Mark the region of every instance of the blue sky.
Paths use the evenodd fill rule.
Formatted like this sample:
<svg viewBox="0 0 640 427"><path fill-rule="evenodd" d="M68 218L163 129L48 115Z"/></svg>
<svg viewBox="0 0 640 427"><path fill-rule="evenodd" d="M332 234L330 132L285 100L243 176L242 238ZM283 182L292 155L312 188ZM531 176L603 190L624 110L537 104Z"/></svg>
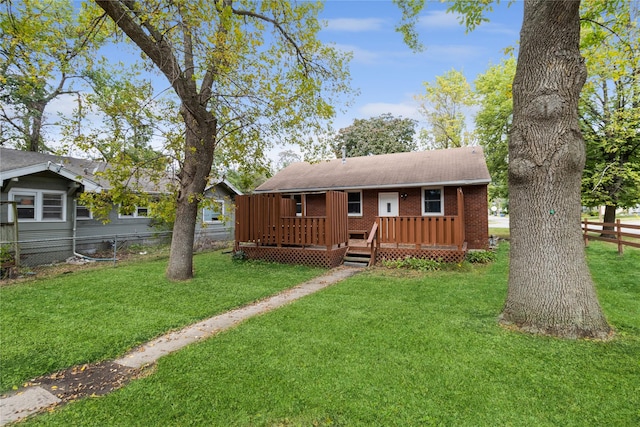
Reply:
<svg viewBox="0 0 640 427"><path fill-rule="evenodd" d="M401 17L399 9L389 0L333 0L326 3L322 17L328 21L328 27L321 32L322 40L354 53L350 67L353 86L360 90L360 94L348 112L339 115L334 123L337 129L350 125L355 118L367 118L385 113L420 119L416 102L413 97L424 92L423 81L434 81L436 77L453 68L463 72L470 83L491 64L497 64L505 57L504 49L510 46L516 47L523 16L523 3L517 0L508 8L504 1L488 15L490 22L483 24L474 31L467 34L455 15L445 13L447 4L429 0L421 15L418 30L421 40L426 47L426 51L415 53L404 44L401 35L394 30Z"/></svg>
<svg viewBox="0 0 640 427"><path fill-rule="evenodd" d="M333 125L335 131L348 126L357 118L365 119L386 113L418 120L421 128L427 124L421 119L414 96L424 92L423 82L432 82L438 76L453 68L463 72L470 83L491 64L497 64L505 57L504 48L516 47L523 15L523 2L515 0L509 8L505 2L494 6L495 10L488 15L490 22L483 24L472 32L467 34L455 15L446 13L447 4L429 0L421 14L417 28L420 39L427 49L422 52L414 52L405 45L401 34L394 30L401 19L401 11L391 0L327 0L321 16L329 25L319 33L322 41L333 44L340 49L353 52L353 58L349 66L352 79L352 86L361 92L347 111L338 113ZM110 48L105 52L116 60L124 60L128 57L139 58L136 48L119 45L116 49ZM55 112L65 115L69 113L76 103L62 96L53 103L48 113ZM287 148L298 148L276 146L268 153L272 160L277 160L279 152ZM158 77L158 88L167 88L164 78ZM468 127L472 127L472 109L467 116Z"/></svg>

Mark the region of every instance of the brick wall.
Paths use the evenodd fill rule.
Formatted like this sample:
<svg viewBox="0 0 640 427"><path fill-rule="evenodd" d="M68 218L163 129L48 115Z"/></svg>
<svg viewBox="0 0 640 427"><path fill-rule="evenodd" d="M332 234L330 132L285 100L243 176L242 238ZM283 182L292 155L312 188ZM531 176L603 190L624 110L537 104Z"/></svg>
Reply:
<svg viewBox="0 0 640 427"><path fill-rule="evenodd" d="M468 243L468 249L488 249L488 197L486 185L478 185L476 186L469 186L463 187L464 198L465 202L465 236Z"/></svg>

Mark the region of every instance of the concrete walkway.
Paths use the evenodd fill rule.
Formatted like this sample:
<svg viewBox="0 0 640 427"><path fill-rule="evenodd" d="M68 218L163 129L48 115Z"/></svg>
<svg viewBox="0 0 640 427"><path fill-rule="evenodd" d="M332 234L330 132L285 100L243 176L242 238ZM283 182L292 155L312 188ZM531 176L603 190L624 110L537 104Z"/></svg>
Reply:
<svg viewBox="0 0 640 427"><path fill-rule="evenodd" d="M121 358L111 362L125 367L139 368L152 364L163 356L178 350L194 342L205 339L219 332L233 327L249 318L278 308L286 304L323 289L357 273L361 269L346 267L338 267L321 276L256 303L218 315L175 332L171 332L129 352ZM20 390L0 400L0 426L23 419L52 405L63 402L59 398L43 388L38 386L32 386Z"/></svg>

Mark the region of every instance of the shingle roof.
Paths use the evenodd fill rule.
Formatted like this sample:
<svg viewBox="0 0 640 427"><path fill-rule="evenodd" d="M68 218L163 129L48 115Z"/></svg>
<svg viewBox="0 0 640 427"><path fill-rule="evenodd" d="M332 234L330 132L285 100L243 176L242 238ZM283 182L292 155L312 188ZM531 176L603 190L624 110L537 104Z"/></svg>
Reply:
<svg viewBox="0 0 640 427"><path fill-rule="evenodd" d="M295 192L324 191L334 189L354 189L427 186L432 185L459 185L488 184L491 179L486 164L482 148L477 146L448 149L346 158L345 164L339 159L310 164L306 162L292 163L257 188L255 192Z"/></svg>
<svg viewBox="0 0 640 427"><path fill-rule="evenodd" d="M83 159L10 149L0 147L0 181L10 178L48 170L80 182L94 184L90 186L92 191L110 188L109 181L95 174L109 168L108 163L87 159ZM158 185L147 179L141 178L138 183L145 191L152 193L159 192L172 181L169 177Z"/></svg>

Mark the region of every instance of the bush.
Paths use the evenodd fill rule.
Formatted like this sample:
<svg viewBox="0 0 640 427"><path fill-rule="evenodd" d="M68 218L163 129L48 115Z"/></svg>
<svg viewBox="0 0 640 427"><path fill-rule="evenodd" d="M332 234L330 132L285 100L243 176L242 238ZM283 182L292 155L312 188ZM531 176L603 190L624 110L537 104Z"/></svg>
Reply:
<svg viewBox="0 0 640 427"><path fill-rule="evenodd" d="M232 259L234 261L242 261L247 260L247 254L243 251L242 250L238 250L238 251L233 252Z"/></svg>
<svg viewBox="0 0 640 427"><path fill-rule="evenodd" d="M469 263L477 263L484 264L492 262L496 260L497 256L495 252L491 251L468 251L465 258Z"/></svg>

